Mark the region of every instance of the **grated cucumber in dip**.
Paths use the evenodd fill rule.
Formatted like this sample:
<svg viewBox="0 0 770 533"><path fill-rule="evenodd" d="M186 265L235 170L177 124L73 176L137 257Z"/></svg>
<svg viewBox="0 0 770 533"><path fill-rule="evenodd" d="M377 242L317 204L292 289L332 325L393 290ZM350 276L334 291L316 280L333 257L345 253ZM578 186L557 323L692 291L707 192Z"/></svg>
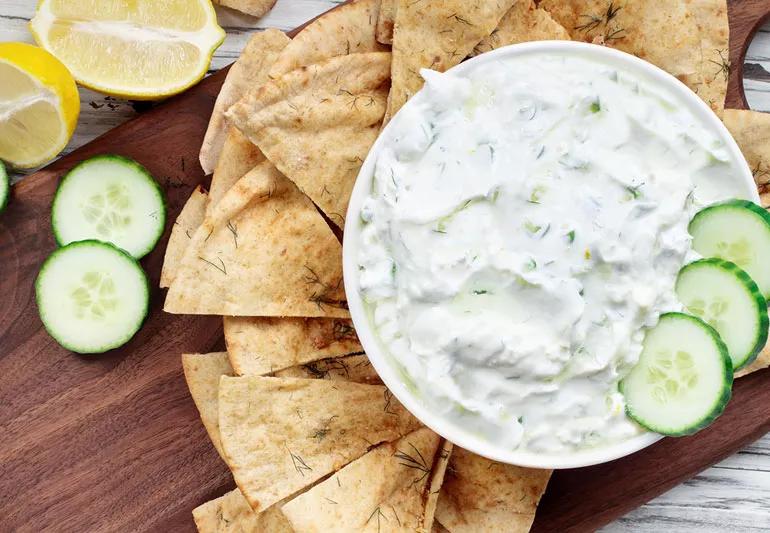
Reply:
<svg viewBox="0 0 770 533"><path fill-rule="evenodd" d="M655 325L661 313L681 309L673 290L677 272L693 255L686 225L702 204L735 195L735 190L723 190L736 169L728 151L673 94L629 72L580 55L532 54L487 61L461 75L423 71L427 86L403 109L385 133L376 161L371 193L363 205L359 265L359 287L379 339L423 402L463 428L505 446L543 453L558 453L627 439L643 431L626 417L617 384L638 360L645 328Z"/></svg>

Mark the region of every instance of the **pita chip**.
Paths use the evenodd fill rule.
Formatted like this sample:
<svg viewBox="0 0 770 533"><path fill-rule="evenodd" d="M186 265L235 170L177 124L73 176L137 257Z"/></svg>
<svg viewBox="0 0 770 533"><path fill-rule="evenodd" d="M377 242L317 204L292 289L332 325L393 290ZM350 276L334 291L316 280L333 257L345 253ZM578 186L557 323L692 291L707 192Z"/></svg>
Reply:
<svg viewBox="0 0 770 533"><path fill-rule="evenodd" d="M278 169L312 199L335 224L342 228L352 188L362 163L378 134L385 107L390 59L390 54L380 52L336 57L291 72L266 84L230 108L227 116L265 155Z"/></svg>
<svg viewBox="0 0 770 533"><path fill-rule="evenodd" d="M388 99L386 121L396 113L424 84L419 69L428 68L442 72L458 64L469 55L480 41L490 35L513 4L515 0L491 0L483 2L470 2L466 0L397 0L395 26L393 38L392 87Z"/></svg>
<svg viewBox="0 0 770 533"><path fill-rule="evenodd" d="M570 36L566 29L553 19L548 12L536 6L534 0L517 0L512 7L504 16L495 30L476 45L471 55L478 55L503 46L524 42L542 40L570 40Z"/></svg>
<svg viewBox="0 0 770 533"><path fill-rule="evenodd" d="M231 8L254 17L261 17L271 10L277 0L213 0L215 4Z"/></svg>
<svg viewBox="0 0 770 533"><path fill-rule="evenodd" d="M305 316L348 317L342 280L341 245L310 200L268 162L264 162L240 179L219 203L214 213L206 218L194 235L167 295L164 309L171 313L232 315L237 316Z"/></svg>
<svg viewBox="0 0 770 533"><path fill-rule="evenodd" d="M752 172L759 191L762 206L766 208L770 207L770 113L766 113L747 110L734 110L728 109L724 111L723 122L728 129L739 146Z"/></svg>
<svg viewBox="0 0 770 533"><path fill-rule="evenodd" d="M194 189L174 223L166 250L160 278L160 288L168 288L176 274L177 270L194 233L201 224L203 220L208 199L207 192L199 186Z"/></svg>
<svg viewBox="0 0 770 533"><path fill-rule="evenodd" d="M285 369L274 373L274 377L288 377L310 379L325 379L333 381L347 381L358 383L382 385L382 381L366 355L360 354L342 357L325 359Z"/></svg>
<svg viewBox="0 0 770 533"><path fill-rule="evenodd" d="M727 17L726 0L684 0L680 2L608 2L604 0L542 0L538 6L548 11L556 21L569 31L572 39L602 44L633 54L658 66L683 81L718 113L722 111L726 94L729 27Z"/></svg>
<svg viewBox="0 0 770 533"><path fill-rule="evenodd" d="M262 510L333 472L366 453L372 446L395 440L420 427L419 422L401 406L383 386L324 380L246 376L233 378L222 376L219 389L219 424L225 458L240 489L255 511Z"/></svg>
<svg viewBox="0 0 770 533"><path fill-rule="evenodd" d="M375 533L429 531L432 524L425 524L425 508L429 492L430 473L434 459L440 449L441 438L429 429L423 428L409 434L394 442L382 444L348 465L327 479L283 506L282 511L295 531L307 532L347 532L351 531Z"/></svg>
<svg viewBox="0 0 770 533"><path fill-rule="evenodd" d="M339 56L354 54L387 51L387 48L376 41L375 32L380 0L356 0L331 10L311 23L300 32L284 50L270 70L270 78L278 78L293 70Z"/></svg>
<svg viewBox="0 0 770 533"><path fill-rule="evenodd" d="M226 351L204 354L182 354L182 363L185 377L190 393L197 408L204 426L213 444L221 457L223 454L219 437L218 414L218 391L220 376L225 375L233 375L233 370L230 365Z"/></svg>
<svg viewBox="0 0 770 533"><path fill-rule="evenodd" d="M193 514L194 521L199 533L258 533L262 532L277 533L293 533L293 530L281 511L279 506L274 506L261 513L257 513L253 511L238 488L210 501L194 509Z"/></svg>
<svg viewBox="0 0 770 533"><path fill-rule="evenodd" d="M377 21L376 34L376 40L381 43L391 45L393 40L395 17L397 6L397 0L382 0Z"/></svg>
<svg viewBox="0 0 770 533"><path fill-rule="evenodd" d="M342 319L264 317L263 317L224 317L224 335L231 361L238 375L260 375L277 371L293 366L331 357L335 357L363 351L350 320Z"/></svg>
<svg viewBox="0 0 770 533"><path fill-rule="evenodd" d="M280 51L291 41L283 32L273 29L269 29L253 35L236 61L231 67L216 100L200 152L200 162L205 174L209 174L214 171L225 141L227 126L225 122L224 113L229 107L243 96L247 90L263 83L267 78L268 69L275 61Z"/></svg>
<svg viewBox="0 0 770 533"><path fill-rule="evenodd" d="M450 459L448 470L439 498L436 519L447 529L453 533L489 533L503 531L511 533L528 532L534 519L536 508L553 471L523 468L492 461L455 446Z"/></svg>
<svg viewBox="0 0 770 533"><path fill-rule="evenodd" d="M262 152L245 137L237 128L230 126L227 130L225 141L211 180L208 203L206 209L206 214L211 214L219 202L235 183L247 173L266 160Z"/></svg>

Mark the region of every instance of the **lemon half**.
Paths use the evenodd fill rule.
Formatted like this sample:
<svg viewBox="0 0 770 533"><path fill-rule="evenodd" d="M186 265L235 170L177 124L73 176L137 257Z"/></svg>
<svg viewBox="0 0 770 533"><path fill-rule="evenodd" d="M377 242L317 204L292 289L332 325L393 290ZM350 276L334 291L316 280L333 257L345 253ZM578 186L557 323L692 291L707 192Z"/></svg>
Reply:
<svg viewBox="0 0 770 533"><path fill-rule="evenodd" d="M29 26L37 42L61 60L69 69L79 83L95 90L115 96L133 99L157 99L181 92L201 79L207 71L212 55L225 37L225 33L217 23L215 12L209 0L41 0Z"/></svg>
<svg viewBox="0 0 770 533"><path fill-rule="evenodd" d="M0 43L0 124L0 158L18 168L33 168L53 159L66 145L75 128L80 108L79 97L75 81L64 65L52 55L39 47L24 43Z"/></svg>

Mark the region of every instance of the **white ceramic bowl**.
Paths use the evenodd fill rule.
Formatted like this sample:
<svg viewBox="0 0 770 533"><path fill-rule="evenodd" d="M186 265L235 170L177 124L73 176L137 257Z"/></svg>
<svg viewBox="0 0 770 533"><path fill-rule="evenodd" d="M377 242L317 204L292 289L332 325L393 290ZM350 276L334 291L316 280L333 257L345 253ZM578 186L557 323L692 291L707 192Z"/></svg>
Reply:
<svg viewBox="0 0 770 533"><path fill-rule="evenodd" d="M521 466L539 468L573 468L606 462L628 455L652 444L662 437L647 431L625 441L585 449L567 454L548 454L508 449L466 431L449 420L432 412L406 387L391 361L392 357L380 342L367 314L360 294L358 280L358 259L362 222L359 214L364 200L370 193L375 162L384 138L382 134L370 151L362 167L353 191L347 214L344 236L343 253L344 279L350 311L357 333L368 356L384 383L404 406L428 427L457 445L491 459ZM706 104L677 79L664 71L634 56L612 49L590 44L564 41L539 41L504 47L469 60L451 69L451 73L461 76L486 63L509 57L537 54L578 54L618 66L668 90L680 99L705 126L723 139L733 158L739 161L740 174L734 177L735 196L759 201L751 172L738 147L723 124ZM396 114L385 131L398 121L400 114Z"/></svg>

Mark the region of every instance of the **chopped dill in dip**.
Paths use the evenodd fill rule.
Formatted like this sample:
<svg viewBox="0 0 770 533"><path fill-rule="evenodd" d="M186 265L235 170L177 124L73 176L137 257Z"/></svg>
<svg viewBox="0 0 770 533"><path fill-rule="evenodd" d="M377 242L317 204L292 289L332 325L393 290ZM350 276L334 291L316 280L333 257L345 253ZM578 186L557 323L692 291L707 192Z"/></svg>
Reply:
<svg viewBox="0 0 770 533"><path fill-rule="evenodd" d="M639 358L645 327L654 326L662 312L680 309L673 290L677 272L693 256L686 225L701 204L736 195L722 186L736 170L727 149L674 94L637 75L582 55L537 53L486 61L460 74L423 71L427 86L394 119L379 143L371 191L361 210L362 228L359 257L359 287L379 340L423 403L466 430L507 447L554 454L627 439L643 431L625 416L623 397L616 386Z"/></svg>

